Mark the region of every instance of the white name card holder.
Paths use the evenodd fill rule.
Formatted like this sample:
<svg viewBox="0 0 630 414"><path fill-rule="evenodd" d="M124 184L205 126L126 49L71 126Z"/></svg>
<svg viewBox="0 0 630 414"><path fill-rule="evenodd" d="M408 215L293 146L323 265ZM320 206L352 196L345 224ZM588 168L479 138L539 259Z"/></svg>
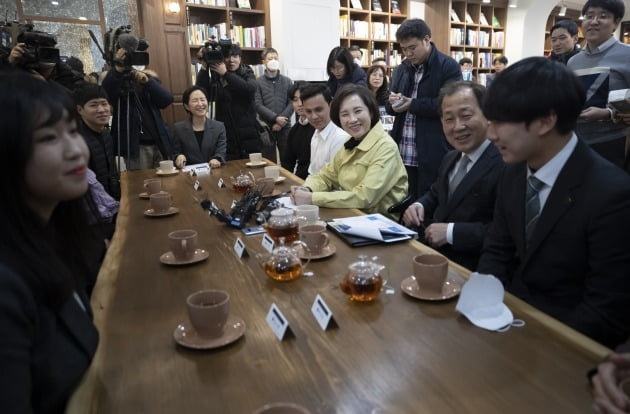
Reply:
<svg viewBox="0 0 630 414"><path fill-rule="evenodd" d="M267 251L272 254L274 247L275 243L274 243L273 239L270 238L268 234L264 234L263 238L262 239L262 247Z"/></svg>
<svg viewBox="0 0 630 414"><path fill-rule="evenodd" d="M219 178L218 183L218 188L225 188L226 186L223 179L221 178Z"/></svg>
<svg viewBox="0 0 630 414"><path fill-rule="evenodd" d="M211 167L208 165L201 165L194 168L194 171L197 176L209 176L211 173Z"/></svg>
<svg viewBox="0 0 630 414"><path fill-rule="evenodd" d="M282 341L285 337L288 338L292 336L295 336L291 330L288 321L276 305L277 304L273 303L266 317L266 321L274 333L278 340Z"/></svg>
<svg viewBox="0 0 630 414"><path fill-rule="evenodd" d="M319 325L322 330L327 330L327 328L337 326L332 312L321 296L318 293L312 305L311 311Z"/></svg>
<svg viewBox="0 0 630 414"><path fill-rule="evenodd" d="M243 242L240 238L237 238L235 243L234 246L234 250L237 256L240 258L248 257L248 253Z"/></svg>
<svg viewBox="0 0 630 414"><path fill-rule="evenodd" d="M195 191L199 191L200 187L201 188L199 180L195 180L194 185L193 183L193 187Z"/></svg>

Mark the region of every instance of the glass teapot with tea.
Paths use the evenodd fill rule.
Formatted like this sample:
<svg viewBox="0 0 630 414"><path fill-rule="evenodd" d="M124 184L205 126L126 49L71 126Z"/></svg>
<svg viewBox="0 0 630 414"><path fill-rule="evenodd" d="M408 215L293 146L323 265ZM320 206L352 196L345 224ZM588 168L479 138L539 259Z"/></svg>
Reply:
<svg viewBox="0 0 630 414"><path fill-rule="evenodd" d="M276 244L279 243L280 238L284 237L286 243L292 243L299 238L298 225L298 219L292 209L281 207L271 211L269 219L266 220L264 226L269 236L273 239Z"/></svg>
<svg viewBox="0 0 630 414"><path fill-rule="evenodd" d="M374 301L380 294L384 281L382 275L386 267L379 263L377 257L370 259L365 255L359 255L358 260L352 263L348 266L348 270L340 285L341 290L348 295L351 301L364 302Z"/></svg>
<svg viewBox="0 0 630 414"><path fill-rule="evenodd" d="M240 174L236 177L232 176L230 178L233 190L238 193L243 193L250 189L254 187L256 181L254 176L250 171L246 174L241 171L240 170Z"/></svg>
<svg viewBox="0 0 630 414"><path fill-rule="evenodd" d="M260 262L260 264L268 277L278 281L290 281L300 278L304 273L304 269L309 263L309 259L303 264L298 255L297 248L302 242L296 241L290 246L285 246L285 237L280 237L278 246L274 248L271 254L259 254L256 256Z"/></svg>

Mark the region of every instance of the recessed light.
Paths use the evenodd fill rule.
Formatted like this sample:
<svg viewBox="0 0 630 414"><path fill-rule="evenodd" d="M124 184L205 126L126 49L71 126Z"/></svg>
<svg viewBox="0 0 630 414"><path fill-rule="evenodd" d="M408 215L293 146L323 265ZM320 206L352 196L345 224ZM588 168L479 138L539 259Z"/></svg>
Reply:
<svg viewBox="0 0 630 414"><path fill-rule="evenodd" d="M82 17L82 16L77 19L82 20L84 21L88 19L86 17Z"/></svg>
<svg viewBox="0 0 630 414"><path fill-rule="evenodd" d="M59 2L57 1L51 1L51 4L55 6L58 6L59 4Z"/></svg>

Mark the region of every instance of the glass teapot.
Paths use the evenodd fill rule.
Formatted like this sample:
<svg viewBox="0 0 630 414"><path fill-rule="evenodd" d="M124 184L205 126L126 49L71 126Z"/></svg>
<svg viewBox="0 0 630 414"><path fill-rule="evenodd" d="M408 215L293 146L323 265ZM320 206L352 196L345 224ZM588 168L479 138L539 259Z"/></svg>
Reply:
<svg viewBox="0 0 630 414"><path fill-rule="evenodd" d="M240 174L236 178L232 176L230 178L233 190L238 193L243 193L250 189L254 187L256 181L254 176L250 171L246 174L241 171L240 170Z"/></svg>
<svg viewBox="0 0 630 414"><path fill-rule="evenodd" d="M279 242L281 237L284 237L286 243L292 243L299 239L298 224L298 219L292 209L281 207L271 211L269 219L267 219L264 225L267 232L277 245Z"/></svg>
<svg viewBox="0 0 630 414"><path fill-rule="evenodd" d="M256 256L259 261L262 268L269 278L279 281L291 281L297 279L303 275L305 267L308 265L309 261L307 258L305 265L299 258L297 249L302 243L296 240L291 246L285 246L285 237L280 237L278 246L274 248L271 254L257 254Z"/></svg>
<svg viewBox="0 0 630 414"><path fill-rule="evenodd" d="M374 301L380 294L384 281L382 276L385 266L377 262L378 258L374 257L371 261L366 255L358 255L358 261L352 263L348 266L348 270L340 285L341 290L348 295L351 301L364 302Z"/></svg>

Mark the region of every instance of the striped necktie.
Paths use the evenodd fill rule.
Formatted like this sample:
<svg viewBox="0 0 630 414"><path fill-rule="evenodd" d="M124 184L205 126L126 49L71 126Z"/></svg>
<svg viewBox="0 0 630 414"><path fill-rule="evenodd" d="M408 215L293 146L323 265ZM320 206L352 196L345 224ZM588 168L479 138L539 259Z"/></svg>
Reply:
<svg viewBox="0 0 630 414"><path fill-rule="evenodd" d="M467 172L467 167L471 160L467 155L463 155L460 161L458 168L452 178L449 185L449 197L451 196L457 187L461 182L465 176Z"/></svg>
<svg viewBox="0 0 630 414"><path fill-rule="evenodd" d="M544 187L546 184L531 174L527 181L525 212L525 227L526 239L529 244L530 240L540 215L540 206L539 193Z"/></svg>

